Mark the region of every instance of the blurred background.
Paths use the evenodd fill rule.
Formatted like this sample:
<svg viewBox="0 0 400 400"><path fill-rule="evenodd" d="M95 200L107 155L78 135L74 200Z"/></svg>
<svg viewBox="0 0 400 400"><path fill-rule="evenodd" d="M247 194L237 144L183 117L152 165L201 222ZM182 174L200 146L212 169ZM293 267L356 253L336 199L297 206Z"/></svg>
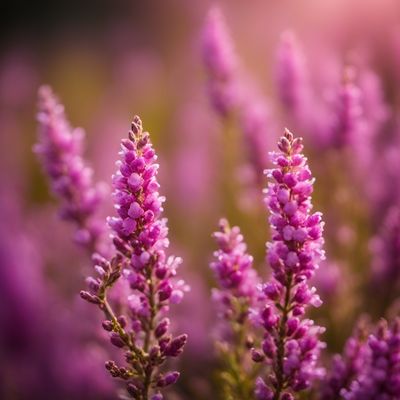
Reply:
<svg viewBox="0 0 400 400"><path fill-rule="evenodd" d="M169 222L172 251L185 259L181 272L193 288L176 311L176 325L191 336L181 367L184 372L177 391L171 397L204 399L215 393L213 336L216 314L210 299L210 289L215 284L208 266L214 247L211 237L220 216L228 216L232 224L240 224L261 276L268 276L264 255L269 228L260 190L267 184L262 175L263 164L255 169L255 156L245 132L257 131L262 155L274 149L276 139L285 126L304 138L311 168L317 179L314 196L315 209L325 212L327 259L315 280L325 305L314 316L320 324L328 327L326 360L332 352L340 351L357 318L366 312L372 319L396 313L400 271L400 222L399 218L400 156L399 96L400 78L400 2L393 0L218 1L232 40L241 87L246 86L246 95L229 120L210 105L202 43L207 14L215 2L191 0L147 0L2 1L0 12L0 399L115 399L113 384L103 366L113 352L100 330L101 315L78 298L91 264L86 254L70 240L74 228L58 220L57 207L32 149L37 137L37 90L41 84L50 84L61 99L71 124L86 130L86 156L95 172L95 179L110 185L121 138L126 137L132 116L139 113L159 155L162 193L167 196L166 211ZM262 121L241 114L256 102ZM112 200L108 197L101 212L106 216L112 213ZM340 140L342 132L352 136L343 144ZM356 102L348 113L348 101Z"/></svg>

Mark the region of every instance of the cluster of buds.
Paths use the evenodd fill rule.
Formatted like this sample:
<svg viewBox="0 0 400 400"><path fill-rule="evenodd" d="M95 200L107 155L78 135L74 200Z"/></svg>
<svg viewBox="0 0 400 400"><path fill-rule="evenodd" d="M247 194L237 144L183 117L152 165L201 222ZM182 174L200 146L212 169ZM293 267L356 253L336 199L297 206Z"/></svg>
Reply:
<svg viewBox="0 0 400 400"><path fill-rule="evenodd" d="M243 237L238 226L230 227L227 219L221 219L219 223L219 231L212 234L218 245L218 250L214 252L215 261L210 264L211 269L213 270L218 281L221 296L225 295L224 302L228 304L227 298L243 299L246 303L248 308L254 305L256 297L256 287L258 283L258 278L256 272L252 267L253 257L246 252L247 248L243 240Z"/></svg>
<svg viewBox="0 0 400 400"><path fill-rule="evenodd" d="M157 158L151 144L148 133L143 131L140 117L134 117L128 139L122 141L118 171L113 177L114 197L117 216L109 218L108 222L114 233L113 240L117 253L110 262L94 254L95 268L98 278L88 277L89 291L82 291L81 296L88 301L98 304L107 317L102 326L110 335L111 343L124 351L127 366L120 367L114 362L110 361L105 364L110 374L125 381L128 394L136 400L162 400L160 389L175 383L180 375L175 371L163 373L159 370L167 359L180 355L187 340L186 333L175 337L169 333L170 321L165 315L168 311L171 304L180 302L184 293L188 288L184 281L176 279L176 270L181 262L180 258L166 256L166 250L169 244L166 220L161 218L163 197L158 194L159 185L156 178L158 166L155 162ZM126 280L132 292L126 299L125 315L117 316L107 298L107 292L121 275Z"/></svg>

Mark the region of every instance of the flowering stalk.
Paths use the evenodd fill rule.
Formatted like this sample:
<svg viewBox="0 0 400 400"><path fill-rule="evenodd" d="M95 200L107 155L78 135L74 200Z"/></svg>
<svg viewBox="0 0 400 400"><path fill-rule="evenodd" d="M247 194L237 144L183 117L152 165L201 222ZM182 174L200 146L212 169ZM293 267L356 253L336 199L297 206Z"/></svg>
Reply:
<svg viewBox="0 0 400 400"><path fill-rule="evenodd" d="M293 399L293 393L310 387L311 380L322 373L316 365L320 350L323 346L318 337L323 332L323 328L314 325L313 321L303 317L307 305L320 306L321 301L315 292L315 288L309 288L308 283L324 254L322 247L323 241L322 234L323 226L320 213L311 214L312 205L310 196L313 188L313 179L305 156L301 154L303 147L301 138L296 138L286 129L284 134L278 142L279 152L272 153L272 160L276 167L268 172L268 177L273 179L266 191L266 202L271 212L270 221L272 228L272 241L267 244L268 254L267 258L272 269L272 277L262 290L267 297L267 303L260 315L265 332L262 348L264 357L260 351L254 350L254 361L261 361L265 358L271 369L271 373L265 382L261 377L257 379L256 394L259 400L286 400Z"/></svg>
<svg viewBox="0 0 400 400"><path fill-rule="evenodd" d="M400 210L396 205L388 209L387 214L384 219L378 233L373 237L370 243L370 249L372 254L371 265L371 269L370 286L375 294L380 294L382 298L384 307L389 306L400 285ZM374 295L374 303L376 303L376 298Z"/></svg>
<svg viewBox="0 0 400 400"><path fill-rule="evenodd" d="M82 156L82 152L84 137L84 131L79 128L74 129L69 125L64 112L64 107L57 100L50 87L42 86L39 90L39 112L37 118L39 122L39 139L34 149L41 161L43 168L47 175L51 185L52 190L61 202L60 214L63 219L75 223L77 230L75 234L75 240L91 252L95 251L102 252L101 244L101 235L104 230L105 225L95 217L104 196L105 190L104 184L93 184L93 170L86 163Z"/></svg>
<svg viewBox="0 0 400 400"><path fill-rule="evenodd" d="M214 254L215 260L209 265L214 272L220 288L213 290L213 298L219 308L221 316L225 321L226 335L220 347L225 358L227 368L221 376L223 379L225 395L229 398L248 400L253 397L253 389L254 369L249 362L249 347L253 342L253 333L249 321L250 309L255 306L257 298L257 286L260 280L252 266L253 259L246 251L246 245L243 241L243 237L238 226L231 228L227 220L221 219L219 225L219 230L213 234L219 248Z"/></svg>
<svg viewBox="0 0 400 400"><path fill-rule="evenodd" d="M142 123L139 117L134 117L128 139L122 140L118 170L113 177L115 207L119 216L109 218L109 224L114 232L113 240L117 253L109 262L97 254L93 257L98 278L88 278L89 291L82 291L81 295L84 299L97 305L104 311L106 319L103 323L103 328L110 333L110 340L113 345L124 350L127 365L120 367L113 361L107 361L106 366L112 376L124 380L129 395L136 400L159 400L163 398L159 390L176 382L180 373L176 371L161 373L160 368L168 358L176 357L182 352L188 336L183 334L173 338L169 332L170 321L165 315L171 304L180 302L184 291L188 289L182 280L175 281L176 270L182 259L171 256L166 258L166 250L169 244L166 219L161 217L165 198L158 194L159 185L156 178L158 166L155 162L157 158L153 149L147 132L143 132ZM127 297L128 318L124 315L117 316L107 298L107 293L122 274L127 280L133 292Z"/></svg>
<svg viewBox="0 0 400 400"><path fill-rule="evenodd" d="M231 39L222 14L218 7L213 7L209 13L203 30L201 43L203 60L207 75L207 88L211 104L217 114L224 118L232 114L237 106L238 97L237 76L238 62Z"/></svg>
<svg viewBox="0 0 400 400"><path fill-rule="evenodd" d="M212 108L216 115L221 121L223 134L222 139L224 152L220 177L224 208L230 210L237 210L237 204L235 194L238 190L236 177L231 175L236 168L239 151L237 144L238 134L236 127L237 110L240 102L238 71L238 60L230 33L226 25L224 17L219 7L215 6L209 10L202 32L201 44L202 59L206 74L208 98Z"/></svg>
<svg viewBox="0 0 400 400"><path fill-rule="evenodd" d="M265 102L253 95L253 96L246 100L241 108L241 129L243 133L243 139L247 152L248 163L252 166L254 173L257 192L263 185L263 172L268 164L267 150L271 141L271 132L272 120L269 113L269 108Z"/></svg>
<svg viewBox="0 0 400 400"><path fill-rule="evenodd" d="M364 367L369 355L369 349L366 343L367 334L365 324L362 320L356 327L355 331L351 337L346 342L344 349L343 354L336 354L332 360L332 365L329 373L321 384L321 388L318 399L322 400L341 400L341 393L348 389L354 378L358 376L360 372Z"/></svg>
<svg viewBox="0 0 400 400"><path fill-rule="evenodd" d="M369 358L364 362L363 367L356 378L352 383L349 390L344 390L341 394L345 400L374 400L381 399L394 400L400 398L400 320L396 319L389 327L385 320L381 320L378 326L376 333L370 335L368 341L368 345L370 353Z"/></svg>
<svg viewBox="0 0 400 400"><path fill-rule="evenodd" d="M220 119L223 127L224 169L226 176L222 176L221 183L222 192L226 195L224 199L225 209L231 209L239 211L237 202L235 199L241 190L246 193L241 200L241 206L251 210L257 202L258 193L262 184L262 172L266 166L265 162L271 127L271 119L269 113L269 108L252 83L245 75L240 65L240 61L235 51L234 44L221 10L217 7L213 7L208 14L202 37L202 58L206 73L208 94L209 100L216 114ZM238 187L244 183L248 187L242 188ZM236 167L241 163L241 169ZM232 171L237 173L232 177Z"/></svg>
<svg viewBox="0 0 400 400"><path fill-rule="evenodd" d="M277 53L276 72L276 79L279 98L286 109L296 122L302 126L305 122L305 113L308 118L312 108L311 99L312 101L310 84L305 63L305 57L294 34L289 31L283 33L281 39Z"/></svg>
<svg viewBox="0 0 400 400"><path fill-rule="evenodd" d="M352 68L348 67L344 72L343 81L340 87L337 95L336 114L333 123L332 134L332 144L340 148L350 145L358 144L360 139L361 119L362 113L361 92L357 85L354 82L354 72Z"/></svg>

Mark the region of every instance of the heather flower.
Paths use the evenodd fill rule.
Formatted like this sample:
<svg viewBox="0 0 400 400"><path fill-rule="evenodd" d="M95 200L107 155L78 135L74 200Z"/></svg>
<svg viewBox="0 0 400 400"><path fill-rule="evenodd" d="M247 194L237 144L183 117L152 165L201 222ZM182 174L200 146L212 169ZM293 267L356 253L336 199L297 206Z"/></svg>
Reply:
<svg viewBox="0 0 400 400"><path fill-rule="evenodd" d="M386 137L386 142L374 144L373 162L370 163L371 175L369 182L367 194L373 214L374 222L379 226L386 220L388 212L392 207L398 207L400 196L400 186L396 184L400 178L399 174L400 158L400 136L399 121L396 121L394 132L392 132L392 137Z"/></svg>
<svg viewBox="0 0 400 400"><path fill-rule="evenodd" d="M346 341L343 354L337 354L333 356L331 367L329 372L321 384L321 389L318 397L322 400L341 400L341 393L349 387L354 378L358 376L364 367L370 355L370 350L366 342L367 336L366 327L364 322L360 320L352 336Z"/></svg>
<svg viewBox="0 0 400 400"><path fill-rule="evenodd" d="M237 77L238 63L232 42L222 14L219 8L213 7L209 12L202 34L202 38L201 42L203 63L205 67L208 81L207 87L211 104L217 113L225 117L231 113L236 108L238 99L238 92Z"/></svg>
<svg viewBox="0 0 400 400"><path fill-rule="evenodd" d="M265 101L253 94L245 101L241 110L240 121L243 134L243 140L247 153L248 162L252 167L255 177L255 186L257 189L262 186L262 182L263 172L268 164L267 150L271 140L271 133L273 125L271 117L269 113L269 108Z"/></svg>
<svg viewBox="0 0 400 400"><path fill-rule="evenodd" d="M39 91L39 112L37 118L39 122L39 139L34 148L49 179L52 191L60 201L60 215L64 220L72 222L76 225L75 240L87 248L90 252L96 251L103 252L101 236L105 224L96 219L96 215L105 192L105 184L93 184L93 171L86 163L82 156L84 136L84 131L79 128L73 129L67 121L62 104L57 100L50 87L42 86Z"/></svg>
<svg viewBox="0 0 400 400"><path fill-rule="evenodd" d="M339 148L355 144L359 142L360 136L360 130L362 129L361 118L363 113L362 106L362 98L360 89L354 82L354 70L348 67L344 72L343 81L338 91L335 106L334 104L335 111L331 135L332 144Z"/></svg>
<svg viewBox="0 0 400 400"><path fill-rule="evenodd" d="M267 244L267 258L272 270L272 278L262 287L267 299L265 306L259 314L265 332L262 349L271 372L266 380L258 379L257 394L259 400L276 400L293 398L293 393L309 388L314 378L321 376L322 370L316 366L322 344L318 338L324 329L315 325L313 321L303 317L308 305L317 307L322 304L314 288L309 287L308 282L318 267L318 263L324 257L322 232L323 224L320 213L311 213L312 205L310 196L313 190L313 179L305 157L302 153L303 147L301 138L294 138L292 133L287 130L278 142L279 152L272 153L272 158L275 168L268 171L267 176L273 180L268 186L265 199L271 213L269 220L272 228L272 241Z"/></svg>
<svg viewBox="0 0 400 400"><path fill-rule="evenodd" d="M246 245L243 240L239 227L236 226L231 228L227 220L221 219L219 223L219 231L215 232L213 236L220 248L214 253L215 259L210 265L215 274L219 284L221 295L225 294L226 296L244 300L247 308L253 306L257 295L256 286L258 282L258 278L256 273L252 266L253 258L246 251Z"/></svg>
<svg viewBox="0 0 400 400"><path fill-rule="evenodd" d="M176 279L176 271L182 260L173 256L167 257L166 253L169 243L166 219L161 218L165 198L159 194L159 184L156 177L158 169L157 158L153 149L147 132L143 132L142 123L139 117L134 117L128 139L122 140L120 159L117 164L118 169L113 178L113 195L118 216L109 218L108 222L114 234L113 239L117 254L109 261L97 254L93 256L97 278L88 278L89 291L82 291L81 296L86 300L98 305L107 315L102 327L110 334L111 343L124 351L127 366L119 366L113 361L108 361L105 366L112 376L124 380L128 394L135 399L146 400L150 398L161 399L160 389L175 383L179 376L179 372L161 372L160 368L167 359L179 356L182 352L187 339L186 334L173 337L170 333L170 320L166 315L171 304L180 302L184 293L188 288L184 281ZM122 275L128 282L132 292L126 299L127 313L118 316L107 298L109 290Z"/></svg>
<svg viewBox="0 0 400 400"><path fill-rule="evenodd" d="M353 109L351 143L355 158L354 169L356 173L356 178L364 192L365 198L374 199L374 184L376 179L381 179L379 168L376 167L379 157L379 150L382 130L387 122L390 114L384 99L382 87L380 80L374 72L365 68L358 73L356 84L351 82L349 89L353 94L349 99ZM374 171L367 183L364 178L366 170Z"/></svg>
<svg viewBox="0 0 400 400"><path fill-rule="evenodd" d="M385 96L380 77L372 70L368 68L364 68L359 72L357 82L361 92L361 96L362 110L364 111L363 115L368 121L368 125L373 127L367 129L375 130L375 135L381 129L382 129L390 116L391 112L385 100Z"/></svg>
<svg viewBox="0 0 400 400"><path fill-rule="evenodd" d="M60 286L54 286L54 282L49 281L49 275L46 270L46 254L42 252L45 247L37 230L37 219L23 213L17 198L3 187L0 191L0 264L0 319L4 322L0 334L0 368L3 376L7 376L7 383L3 379L0 385L1 398L34 400L38 398L51 398L56 397L61 400L95 398L100 400L111 399L112 385L104 380L105 374L101 366L94 364L101 351L92 340L86 340L86 321L82 324L82 314L71 310L71 303L65 299Z"/></svg>
<svg viewBox="0 0 400 400"><path fill-rule="evenodd" d="M368 339L368 345L370 353L369 358L365 361L363 366L358 375L353 381L348 390L344 390L341 394L345 400L377 400L381 399L394 400L400 398L400 320L396 319L389 327L384 319L379 324L376 333L370 335Z"/></svg>
<svg viewBox="0 0 400 400"><path fill-rule="evenodd" d="M250 310L255 307L259 295L257 289L259 279L256 272L252 267L253 258L246 251L246 245L238 227L230 227L227 220L221 219L219 225L219 230L213 235L218 245L218 250L214 252L215 259L210 265L216 277L219 289L213 289L213 298L220 312L220 316L225 324L225 337L220 337L221 343L220 348L223 358L226 362L226 369L221 375L224 386L225 395L231 398L234 394L236 398L247 399L251 397L253 392L252 371L253 366L249 363L250 359L249 345L254 341L254 330L249 322Z"/></svg>
<svg viewBox="0 0 400 400"><path fill-rule="evenodd" d="M276 72L276 79L279 98L290 115L302 126L312 115L307 113L311 111L310 102L312 101L310 84L305 63L305 57L294 34L289 31L283 34L277 51Z"/></svg>
<svg viewBox="0 0 400 400"><path fill-rule="evenodd" d="M234 50L233 42L220 9L214 6L209 13L203 30L202 43L203 62L207 75L207 84L210 101L217 115L221 118L227 144L229 156L225 158L225 171L236 171L235 177L223 178L223 184L228 186L223 191L228 193L228 198L233 199L235 190L227 181L238 179L242 185L243 193L240 203L243 208L252 209L258 202L257 195L262 184L262 173L267 163L266 157L272 126L272 120L269 114L269 106L255 89L256 85L247 77L240 67L238 58ZM243 159L233 144L237 138L236 133L240 131L242 136L240 139L244 147ZM237 159L241 164L238 169L233 163Z"/></svg>
<svg viewBox="0 0 400 400"><path fill-rule="evenodd" d="M374 236L370 242L370 249L372 254L371 265L371 283L374 291L382 289L380 294L384 297L387 306L393 298L391 298L399 286L400 272L400 209L396 206L392 206L388 211L378 233Z"/></svg>

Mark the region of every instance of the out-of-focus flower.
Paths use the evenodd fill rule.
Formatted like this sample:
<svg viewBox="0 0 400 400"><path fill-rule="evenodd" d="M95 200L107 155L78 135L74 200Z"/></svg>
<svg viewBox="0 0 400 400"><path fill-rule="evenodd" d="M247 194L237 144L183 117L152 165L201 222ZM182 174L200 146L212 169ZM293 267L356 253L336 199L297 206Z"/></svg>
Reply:
<svg viewBox="0 0 400 400"><path fill-rule="evenodd" d="M60 287L55 287L46 275L44 257L37 237L33 233L26 216L22 217L17 198L11 201L9 193L2 192L0 203L0 216L2 223L0 227L0 319L6 321L0 333L0 367L3 378L0 384L0 392L3 399L9 398L32 400L42 398L56 397L62 400L73 399L111 399L112 385L104 379L106 373L94 363L102 352L93 341L86 340L84 335L86 326L82 322L82 314L73 313L69 302L62 297Z"/></svg>
<svg viewBox="0 0 400 400"><path fill-rule="evenodd" d="M313 190L313 179L305 157L302 153L303 147L301 138L294 138L292 133L287 130L278 142L279 152L272 153L272 160L276 167L268 172L268 177L273 179L266 191L266 203L271 211L270 222L272 229L272 241L267 244L267 258L272 270L272 277L263 289L268 301L259 315L265 332L262 349L271 372L265 381L259 379L256 393L259 400L286 399L293 398L293 393L310 387L312 380L323 375L323 370L317 367L319 354L324 345L318 338L324 329L315 325L313 321L303 317L306 307L310 305L317 307L321 305L321 301L315 289L308 286L308 281L314 274L320 260L324 258L321 213L312 213L311 194Z"/></svg>
<svg viewBox="0 0 400 400"><path fill-rule="evenodd" d="M221 219L219 223L219 230L213 235L218 245L219 249L214 253L215 259L210 265L215 274L219 285L222 298L226 296L244 300L246 308L253 306L257 295L256 287L259 282L256 272L252 267L253 258L246 252L246 245L243 241L243 237L240 230L237 226L231 228L227 220Z"/></svg>
<svg viewBox="0 0 400 400"><path fill-rule="evenodd" d="M322 400L338 400L342 398L341 393L348 388L353 380L362 370L364 368L370 354L370 350L366 342L367 336L365 322L361 320L358 324L353 334L346 342L343 353L334 355L332 361L329 372L321 383L321 387L318 398Z"/></svg>
<svg viewBox="0 0 400 400"><path fill-rule="evenodd" d="M343 390L341 394L344 399L349 400L372 400L383 399L394 400L399 398L400 394L400 320L396 319L389 327L385 320L380 321L376 332L370 335L368 339L369 355L368 359L364 361L363 365L355 379L352 382L348 390Z"/></svg>
<svg viewBox="0 0 400 400"><path fill-rule="evenodd" d="M333 124L331 134L331 144L340 148L351 145L358 141L359 135L360 124L362 113L361 92L359 88L355 83L354 70L348 66L344 72L343 81L338 90L336 101L334 105L334 111Z"/></svg>
<svg viewBox="0 0 400 400"><path fill-rule="evenodd" d="M277 53L276 68L276 73L275 73L278 92L278 95L288 114L299 126L299 128L303 128L308 125L313 117L311 113L313 108L311 103L312 101L312 96L309 78L305 63L305 57L295 36L292 32L288 31L282 34Z"/></svg>
<svg viewBox="0 0 400 400"><path fill-rule="evenodd" d="M371 168L371 175L370 184L367 193L367 197L370 203L371 212L375 223L380 224L380 222L385 220L388 210L394 206L398 207L400 196L400 186L393 183L399 182L400 178L399 172L400 170L400 131L398 123L392 138L388 138L384 146L376 146L377 151L373 153L375 161L373 170Z"/></svg>
<svg viewBox="0 0 400 400"><path fill-rule="evenodd" d="M236 109L239 98L238 63L233 44L220 9L214 5L209 12L202 34L202 41L201 41L203 61L206 70L208 82L207 87L209 94L210 101L216 112L225 118Z"/></svg>
<svg viewBox="0 0 400 400"><path fill-rule="evenodd" d="M276 125L271 113L270 106L257 91L252 89L253 84L247 83L245 92L243 90L243 100L239 112L239 122L242 135L243 151L244 158L243 163L239 168L238 175L242 188L241 199L241 205L243 209L252 211L257 210L262 208L262 188L264 185L264 171L269 162L268 155L271 145L275 136L273 132L276 132Z"/></svg>
<svg viewBox="0 0 400 400"><path fill-rule="evenodd" d="M223 344L220 348L222 355L226 362L226 367L221 376L224 386L225 395L229 397L235 396L244 400L252 397L253 387L253 373L249 359L250 354L249 349L254 339L254 331L249 323L249 317L251 308L255 307L259 296L257 288L259 284L259 279L256 272L252 267L253 258L246 251L246 245L238 227L230 227L227 220L221 219L219 225L219 230L213 235L218 245L218 250L214 252L215 260L209 265L215 274L220 289L213 289L213 298L216 303L220 313L220 317L225 321L225 337L220 338Z"/></svg>
<svg viewBox="0 0 400 400"><path fill-rule="evenodd" d="M176 279L176 271L182 260L174 256L166 257L166 250L169 245L166 219L161 218L165 198L159 195L159 185L156 178L158 166L155 162L157 158L153 149L147 132L143 132L142 123L139 117L134 117L128 139L122 140L118 170L113 177L114 199L118 216L109 218L109 224L115 235L113 239L117 254L109 261L95 253L93 257L98 278L88 277L89 291L81 291L82 298L99 306L104 312L107 318L103 323L103 328L110 333L110 340L113 345L124 350L127 366L119 366L113 361L107 361L106 367L110 374L125 381L127 391L130 396L137 399L162 398L159 390L176 382L179 377L179 372L161 373L160 368L168 358L176 357L182 352L188 336L184 334L174 337L169 334L170 320L165 315L171 304L179 303L188 288L184 281ZM126 300L129 319L124 315L117 316L107 296L109 290L123 274L129 283L132 293Z"/></svg>
<svg viewBox="0 0 400 400"><path fill-rule="evenodd" d="M232 165L225 165L225 170L236 171L235 177L244 189L239 202L243 209L249 210L258 208L259 201L258 194L262 185L263 171L267 164L267 155L273 127L268 105L256 88L256 86L239 67L239 60L234 50L233 42L226 26L220 9L214 6L210 11L203 30L202 45L203 61L207 74L207 82L210 101L215 111L222 120L225 133L225 141L230 144L225 149L226 153L232 152L233 157L225 157L226 162L231 160L239 162L239 169ZM244 151L240 153L236 151L234 142L237 138L236 134L237 130L242 134L241 141ZM232 198L234 194L229 194Z"/></svg>
<svg viewBox="0 0 400 400"><path fill-rule="evenodd" d="M83 149L84 131L79 128L75 129L71 128L64 114L64 108L57 100L50 87L44 86L39 89L39 111L38 115L39 127L39 139L34 149L41 161L50 182L51 189L61 202L60 214L63 219L75 223L77 229L75 233L75 240L91 251L105 252L104 246L101 242L105 224L96 218L96 214L106 190L105 184L93 184L93 170L86 163L82 156Z"/></svg>
<svg viewBox="0 0 400 400"><path fill-rule="evenodd" d="M267 103L259 96L253 94L246 97L240 112L240 123L243 134L243 140L247 153L247 161L252 166L254 173L256 186L258 190L263 185L263 172L268 164L268 151L270 147L272 134L274 126Z"/></svg>
<svg viewBox="0 0 400 400"><path fill-rule="evenodd" d="M374 291L383 289L385 297L393 295L399 284L400 274L400 209L396 206L392 206L388 211L384 221L377 235L373 237L370 243L370 248L372 253L371 268L371 282Z"/></svg>
<svg viewBox="0 0 400 400"><path fill-rule="evenodd" d="M363 113L363 117L368 120L368 129L373 129L376 137L380 130L384 128L384 125L389 119L391 112L385 100L385 96L380 77L371 68L363 68L358 72L357 83L361 92L361 100Z"/></svg>

